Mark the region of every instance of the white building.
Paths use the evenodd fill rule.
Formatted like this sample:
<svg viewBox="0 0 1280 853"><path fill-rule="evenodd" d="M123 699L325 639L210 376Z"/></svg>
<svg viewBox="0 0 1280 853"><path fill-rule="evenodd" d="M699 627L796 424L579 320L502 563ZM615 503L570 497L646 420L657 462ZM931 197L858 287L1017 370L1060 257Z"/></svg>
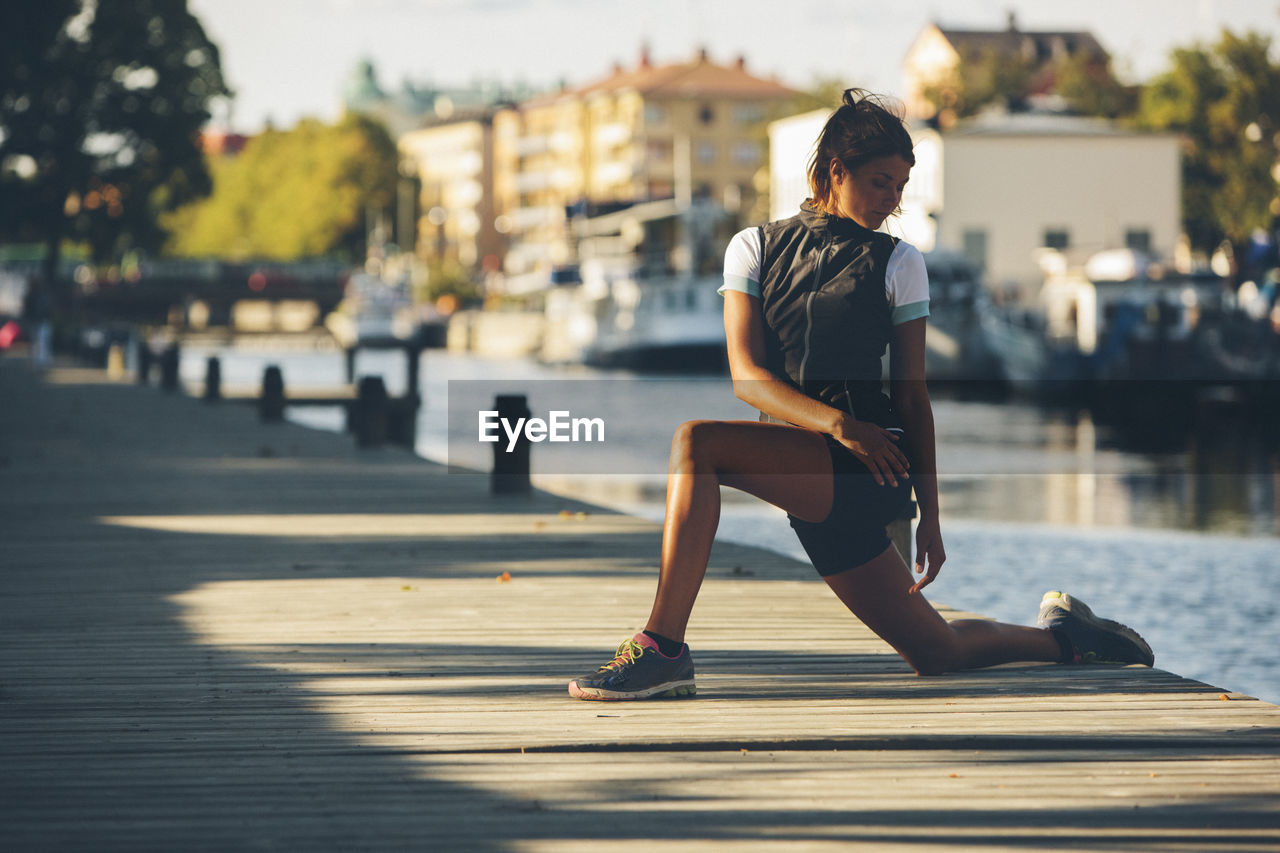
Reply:
<svg viewBox="0 0 1280 853"><path fill-rule="evenodd" d="M1081 257L1109 249L1135 248L1158 258L1172 258L1180 233L1180 159L1178 138L1174 135L1130 132L1100 120L1055 115L1019 114L985 117L962 124L944 135L929 129L915 131L916 164L902 202L903 215L886 223L884 229L912 242L925 252L936 248L960 251L983 270L990 286L1018 288L1030 297L1042 282L1040 260L1046 248ZM818 134L830 111L816 111L770 124L773 218L791 216L808 193L806 170Z"/></svg>
<svg viewBox="0 0 1280 853"><path fill-rule="evenodd" d="M1124 131L1104 121L1060 116L1018 115L972 121L941 137L942 161L937 243L958 249L984 269L991 285L1039 286L1041 249L1049 247L1080 258L1111 249L1136 249L1158 258L1172 258L1180 235L1181 178L1179 140L1175 135Z"/></svg>

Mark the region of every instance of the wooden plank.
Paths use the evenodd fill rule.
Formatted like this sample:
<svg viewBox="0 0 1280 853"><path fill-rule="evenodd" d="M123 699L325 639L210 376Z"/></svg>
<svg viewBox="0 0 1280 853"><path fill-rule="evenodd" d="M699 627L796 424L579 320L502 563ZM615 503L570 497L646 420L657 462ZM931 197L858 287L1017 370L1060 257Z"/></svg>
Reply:
<svg viewBox="0 0 1280 853"><path fill-rule="evenodd" d="M922 680L844 610L804 564L753 549L717 545L691 630L701 695L691 701L625 704L575 702L565 694L566 679L597 665L642 618L653 590L658 526L553 495L495 499L484 476L450 474L398 450L358 451L347 439L284 425L262 426L242 407L219 407L68 371L38 385L27 372L0 361L0 396L22 403L0 410L0 489L4 581L0 591L0 849L391 849L562 850L670 847L677 850L1004 849L1256 850L1280 845L1280 708L1143 667L1015 666Z"/></svg>

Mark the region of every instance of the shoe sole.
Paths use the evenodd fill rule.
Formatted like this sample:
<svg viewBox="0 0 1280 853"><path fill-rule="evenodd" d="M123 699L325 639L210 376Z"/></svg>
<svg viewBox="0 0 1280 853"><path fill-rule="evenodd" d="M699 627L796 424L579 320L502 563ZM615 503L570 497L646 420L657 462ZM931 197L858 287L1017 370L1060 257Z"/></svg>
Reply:
<svg viewBox="0 0 1280 853"><path fill-rule="evenodd" d="M1154 653L1146 641L1133 629L1116 621L1097 617L1087 605L1066 593L1056 592L1048 592L1042 600L1041 608L1043 612L1045 601L1053 596L1053 605L1077 618L1083 623L1095 629L1117 634L1134 644L1142 653L1145 659L1142 663L1149 667L1154 665ZM1103 660L1096 658L1092 652L1081 657L1081 662L1127 664L1128 662Z"/></svg>
<svg viewBox="0 0 1280 853"><path fill-rule="evenodd" d="M606 701L613 701L693 697L696 693L696 686L692 680L688 681L666 683L643 691L614 691L601 688L580 687L575 679L568 684L568 694L576 699Z"/></svg>

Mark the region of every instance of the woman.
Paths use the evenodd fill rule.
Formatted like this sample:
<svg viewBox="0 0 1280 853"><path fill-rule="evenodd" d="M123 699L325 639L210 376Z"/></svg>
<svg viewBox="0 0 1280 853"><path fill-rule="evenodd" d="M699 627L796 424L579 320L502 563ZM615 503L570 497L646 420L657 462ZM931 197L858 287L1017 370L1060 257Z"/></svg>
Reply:
<svg viewBox="0 0 1280 853"><path fill-rule="evenodd" d="M1082 603L1054 591L1042 600L1039 629L977 620L945 621L919 592L936 578L946 558L939 526L933 417L924 372L928 286L923 259L916 248L876 230L897 210L914 161L911 139L901 120L873 96L851 88L822 131L809 172L812 194L797 216L736 234L725 255L724 312L729 361L736 396L768 415L769 422L693 421L680 426L672 443L658 589L646 630L621 644L614 659L595 672L569 683L570 695L584 699L636 699L694 694L692 655L682 639L705 572L719 516L719 485L736 487L784 509L814 566L843 603L922 675L1021 661L1154 663L1144 640L1124 625L1096 618ZM884 531L887 523L900 515L914 488L918 503L916 582ZM881 391L881 357L888 346L891 360L890 396Z"/></svg>

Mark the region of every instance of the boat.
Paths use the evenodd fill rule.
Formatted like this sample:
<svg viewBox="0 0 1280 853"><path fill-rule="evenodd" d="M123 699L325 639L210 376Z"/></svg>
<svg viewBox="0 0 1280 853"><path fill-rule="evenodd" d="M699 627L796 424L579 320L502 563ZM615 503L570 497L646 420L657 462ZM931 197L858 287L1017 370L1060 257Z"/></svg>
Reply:
<svg viewBox="0 0 1280 853"><path fill-rule="evenodd" d="M1229 301L1226 280L1210 271L1175 272L1134 250L1118 250L1095 254L1083 266L1050 265L1036 305L998 308L984 315L984 323L1000 360L1002 375L1015 389L1079 401L1132 414L1155 402L1162 411L1178 401L1192 403L1221 386L1280 378L1280 351L1275 344L1250 346L1246 352L1230 345L1242 320Z"/></svg>
<svg viewBox="0 0 1280 853"><path fill-rule="evenodd" d="M433 309L423 306L414 306L409 296L407 281L390 282L380 277L362 271L351 274L345 288L342 302L325 320L325 326L343 348L380 345L398 341L415 340L426 346L442 346L444 336L444 322Z"/></svg>
<svg viewBox="0 0 1280 853"><path fill-rule="evenodd" d="M722 301L717 291L722 281L720 269L729 218L719 206L701 199L682 206L672 199L637 204L595 217L578 217L573 224L579 259L577 280L549 286L545 295L546 330L543 360L582 362L592 366L660 371L722 372L727 367Z"/></svg>
<svg viewBox="0 0 1280 853"><path fill-rule="evenodd" d="M935 250L924 255L929 280L930 310L926 340L926 374L932 383L949 384L972 390L968 383L990 384L1001 379L1001 362L989 338L989 331L983 323L983 316L990 311L990 302L979 270L961 254L942 250Z"/></svg>

